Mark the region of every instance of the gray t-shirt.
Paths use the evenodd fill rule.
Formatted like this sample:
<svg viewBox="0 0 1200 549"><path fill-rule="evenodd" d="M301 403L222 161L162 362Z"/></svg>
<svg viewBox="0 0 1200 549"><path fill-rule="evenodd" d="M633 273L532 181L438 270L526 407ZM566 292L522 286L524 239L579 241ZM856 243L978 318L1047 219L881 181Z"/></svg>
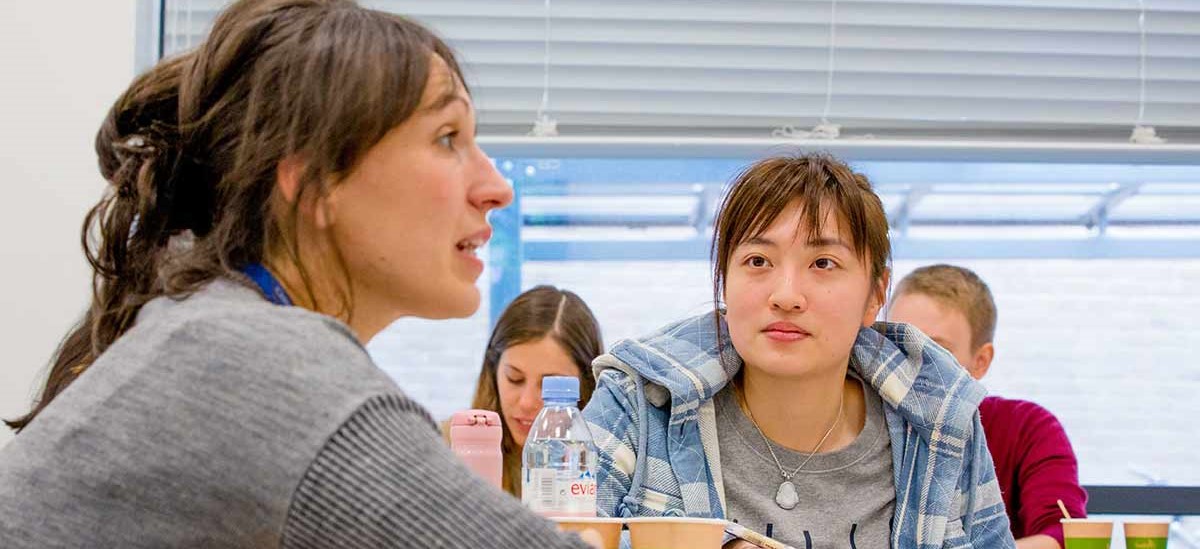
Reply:
<svg viewBox="0 0 1200 549"><path fill-rule="evenodd" d="M135 325L0 452L0 545L6 549L62 547L256 547L528 547L582 548L582 541L555 533L553 525L525 510L518 501L476 479L447 449L426 411L408 398L371 361L345 324L297 307L279 307L266 302L256 290L221 279L183 300L160 298L144 306Z"/></svg>
<svg viewBox="0 0 1200 549"><path fill-rule="evenodd" d="M715 397L721 467L725 491L727 519L800 549L825 548L881 548L889 546L895 497L891 451L880 396L865 385L866 418L863 430L850 445L837 451L816 454L792 480L800 496L800 503L792 510L783 510L775 501L777 490L784 479L760 435L739 405L731 383ZM772 447L783 466L791 473L809 454L790 450L772 442Z"/></svg>

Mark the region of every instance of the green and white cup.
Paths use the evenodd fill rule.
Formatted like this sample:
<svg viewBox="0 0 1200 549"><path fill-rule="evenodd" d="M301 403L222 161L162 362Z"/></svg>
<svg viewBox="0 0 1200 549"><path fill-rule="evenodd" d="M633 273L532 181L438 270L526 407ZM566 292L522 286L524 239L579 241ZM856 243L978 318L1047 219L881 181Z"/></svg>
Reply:
<svg viewBox="0 0 1200 549"><path fill-rule="evenodd" d="M1139 521L1137 522L1125 522L1123 526L1126 546L1127 549L1166 549L1169 535L1169 522L1153 521Z"/></svg>
<svg viewBox="0 0 1200 549"><path fill-rule="evenodd" d="M1112 520L1089 519L1084 518L1080 519L1060 519L1064 533L1065 549L1110 549L1113 525Z"/></svg>

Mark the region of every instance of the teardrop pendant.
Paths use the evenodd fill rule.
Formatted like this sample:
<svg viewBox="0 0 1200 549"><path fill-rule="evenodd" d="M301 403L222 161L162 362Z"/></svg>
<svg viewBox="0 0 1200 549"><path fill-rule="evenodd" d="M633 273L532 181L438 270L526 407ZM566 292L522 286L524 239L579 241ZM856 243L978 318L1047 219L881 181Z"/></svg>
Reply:
<svg viewBox="0 0 1200 549"><path fill-rule="evenodd" d="M796 486L789 480L785 480L779 487L775 499L778 506L785 510L791 510L798 504L799 500L798 492Z"/></svg>

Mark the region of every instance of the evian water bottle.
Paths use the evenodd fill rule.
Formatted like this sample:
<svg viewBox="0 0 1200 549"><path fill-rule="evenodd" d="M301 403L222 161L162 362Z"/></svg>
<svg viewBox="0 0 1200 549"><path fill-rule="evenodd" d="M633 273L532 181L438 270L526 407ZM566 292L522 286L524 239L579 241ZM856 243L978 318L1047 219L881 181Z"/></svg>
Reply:
<svg viewBox="0 0 1200 549"><path fill-rule="evenodd" d="M576 404L579 398L579 379L575 377L562 377L552 376L543 378L542 393L543 407L536 418L523 448L522 489L522 500L530 509L545 516L568 517L596 517L596 482L597 454L590 432Z"/></svg>

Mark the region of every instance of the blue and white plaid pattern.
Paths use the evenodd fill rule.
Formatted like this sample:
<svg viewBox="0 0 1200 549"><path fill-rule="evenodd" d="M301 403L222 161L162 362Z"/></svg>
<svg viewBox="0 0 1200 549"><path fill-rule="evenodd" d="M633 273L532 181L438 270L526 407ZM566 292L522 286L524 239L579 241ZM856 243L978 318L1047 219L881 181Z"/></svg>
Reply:
<svg viewBox="0 0 1200 549"><path fill-rule="evenodd" d="M724 517L724 504L720 470L708 467L717 445L713 398L743 365L727 340L720 350L712 312L672 324L644 338L621 341L593 363L598 385L584 413L600 453L597 504L601 516L671 516ZM891 443L896 499L891 545L896 548L926 549L967 547L1006 548L1015 547L978 415L978 405L986 393L948 353L910 325L879 323L860 332L852 352L851 367L882 396Z"/></svg>

